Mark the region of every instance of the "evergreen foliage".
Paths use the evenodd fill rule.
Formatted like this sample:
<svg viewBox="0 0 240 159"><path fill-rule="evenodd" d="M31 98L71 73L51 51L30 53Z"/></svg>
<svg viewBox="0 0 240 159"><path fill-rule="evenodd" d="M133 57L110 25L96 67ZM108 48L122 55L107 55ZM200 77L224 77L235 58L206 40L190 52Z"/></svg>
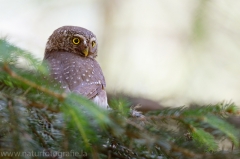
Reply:
<svg viewBox="0 0 240 159"><path fill-rule="evenodd" d="M203 158L207 159L214 158L218 159L223 158L240 158L239 148L239 130L227 121L228 116L237 116L239 112L236 106L232 103L222 103L214 105L172 108L166 108L156 111L152 111L142 115L130 107L131 103L124 99L113 99L109 103L113 110L103 110L90 101L76 94L71 93L67 94L62 91L55 83L51 83L48 76L48 71L45 64L35 58L29 53L9 43L4 39L0 39L0 158L110 158L150 158L167 159L176 158L180 159L189 158ZM222 150L222 146L219 144L223 139L229 143L233 143L234 149Z"/></svg>

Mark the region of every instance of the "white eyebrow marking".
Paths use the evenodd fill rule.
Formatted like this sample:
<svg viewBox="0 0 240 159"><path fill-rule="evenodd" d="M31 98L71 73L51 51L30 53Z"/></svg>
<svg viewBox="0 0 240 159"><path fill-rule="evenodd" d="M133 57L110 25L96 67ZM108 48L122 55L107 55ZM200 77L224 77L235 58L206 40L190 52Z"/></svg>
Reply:
<svg viewBox="0 0 240 159"><path fill-rule="evenodd" d="M90 42L95 41L97 41L95 37L92 37L90 40Z"/></svg>
<svg viewBox="0 0 240 159"><path fill-rule="evenodd" d="M68 31L64 30L63 35L66 36L67 36L67 32Z"/></svg>
<svg viewBox="0 0 240 159"><path fill-rule="evenodd" d="M75 37L78 37L83 41L84 45L87 45L87 39L82 35L78 34L74 34Z"/></svg>

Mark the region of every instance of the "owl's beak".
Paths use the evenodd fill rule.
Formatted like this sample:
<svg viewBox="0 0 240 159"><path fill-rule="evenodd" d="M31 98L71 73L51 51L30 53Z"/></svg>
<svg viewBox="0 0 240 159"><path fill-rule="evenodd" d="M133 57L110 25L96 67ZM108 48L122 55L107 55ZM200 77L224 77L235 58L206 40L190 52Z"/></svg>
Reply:
<svg viewBox="0 0 240 159"><path fill-rule="evenodd" d="M86 58L87 55L88 57L88 46L87 48L83 50L83 52Z"/></svg>

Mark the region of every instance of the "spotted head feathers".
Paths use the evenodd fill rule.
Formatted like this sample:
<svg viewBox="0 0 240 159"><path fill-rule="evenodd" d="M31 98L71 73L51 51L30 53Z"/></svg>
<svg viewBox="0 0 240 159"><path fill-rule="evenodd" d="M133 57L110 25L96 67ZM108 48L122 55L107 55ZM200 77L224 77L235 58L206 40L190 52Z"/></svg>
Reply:
<svg viewBox="0 0 240 159"><path fill-rule="evenodd" d="M46 45L45 54L49 54L53 52L60 51L66 51L64 52L74 53L84 57L88 57L95 58L97 55L97 40L95 35L90 31L84 28L75 26L62 26L54 31L51 36L50 36Z"/></svg>

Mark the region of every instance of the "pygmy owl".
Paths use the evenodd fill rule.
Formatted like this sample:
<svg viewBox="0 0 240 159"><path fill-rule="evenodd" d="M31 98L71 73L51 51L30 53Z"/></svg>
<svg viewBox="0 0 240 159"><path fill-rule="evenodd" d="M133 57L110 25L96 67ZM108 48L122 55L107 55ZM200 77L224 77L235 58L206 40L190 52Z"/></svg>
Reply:
<svg viewBox="0 0 240 159"><path fill-rule="evenodd" d="M62 88L68 92L74 92L81 95L86 97L94 102L98 105L104 108L108 108L107 97L105 89L106 85L104 76L101 68L95 58L97 55L97 47L98 45L96 37L92 32L84 28L75 26L64 26L55 30L48 40L46 46L45 51L44 60L48 62L50 69L51 76L55 81L59 82Z"/></svg>

